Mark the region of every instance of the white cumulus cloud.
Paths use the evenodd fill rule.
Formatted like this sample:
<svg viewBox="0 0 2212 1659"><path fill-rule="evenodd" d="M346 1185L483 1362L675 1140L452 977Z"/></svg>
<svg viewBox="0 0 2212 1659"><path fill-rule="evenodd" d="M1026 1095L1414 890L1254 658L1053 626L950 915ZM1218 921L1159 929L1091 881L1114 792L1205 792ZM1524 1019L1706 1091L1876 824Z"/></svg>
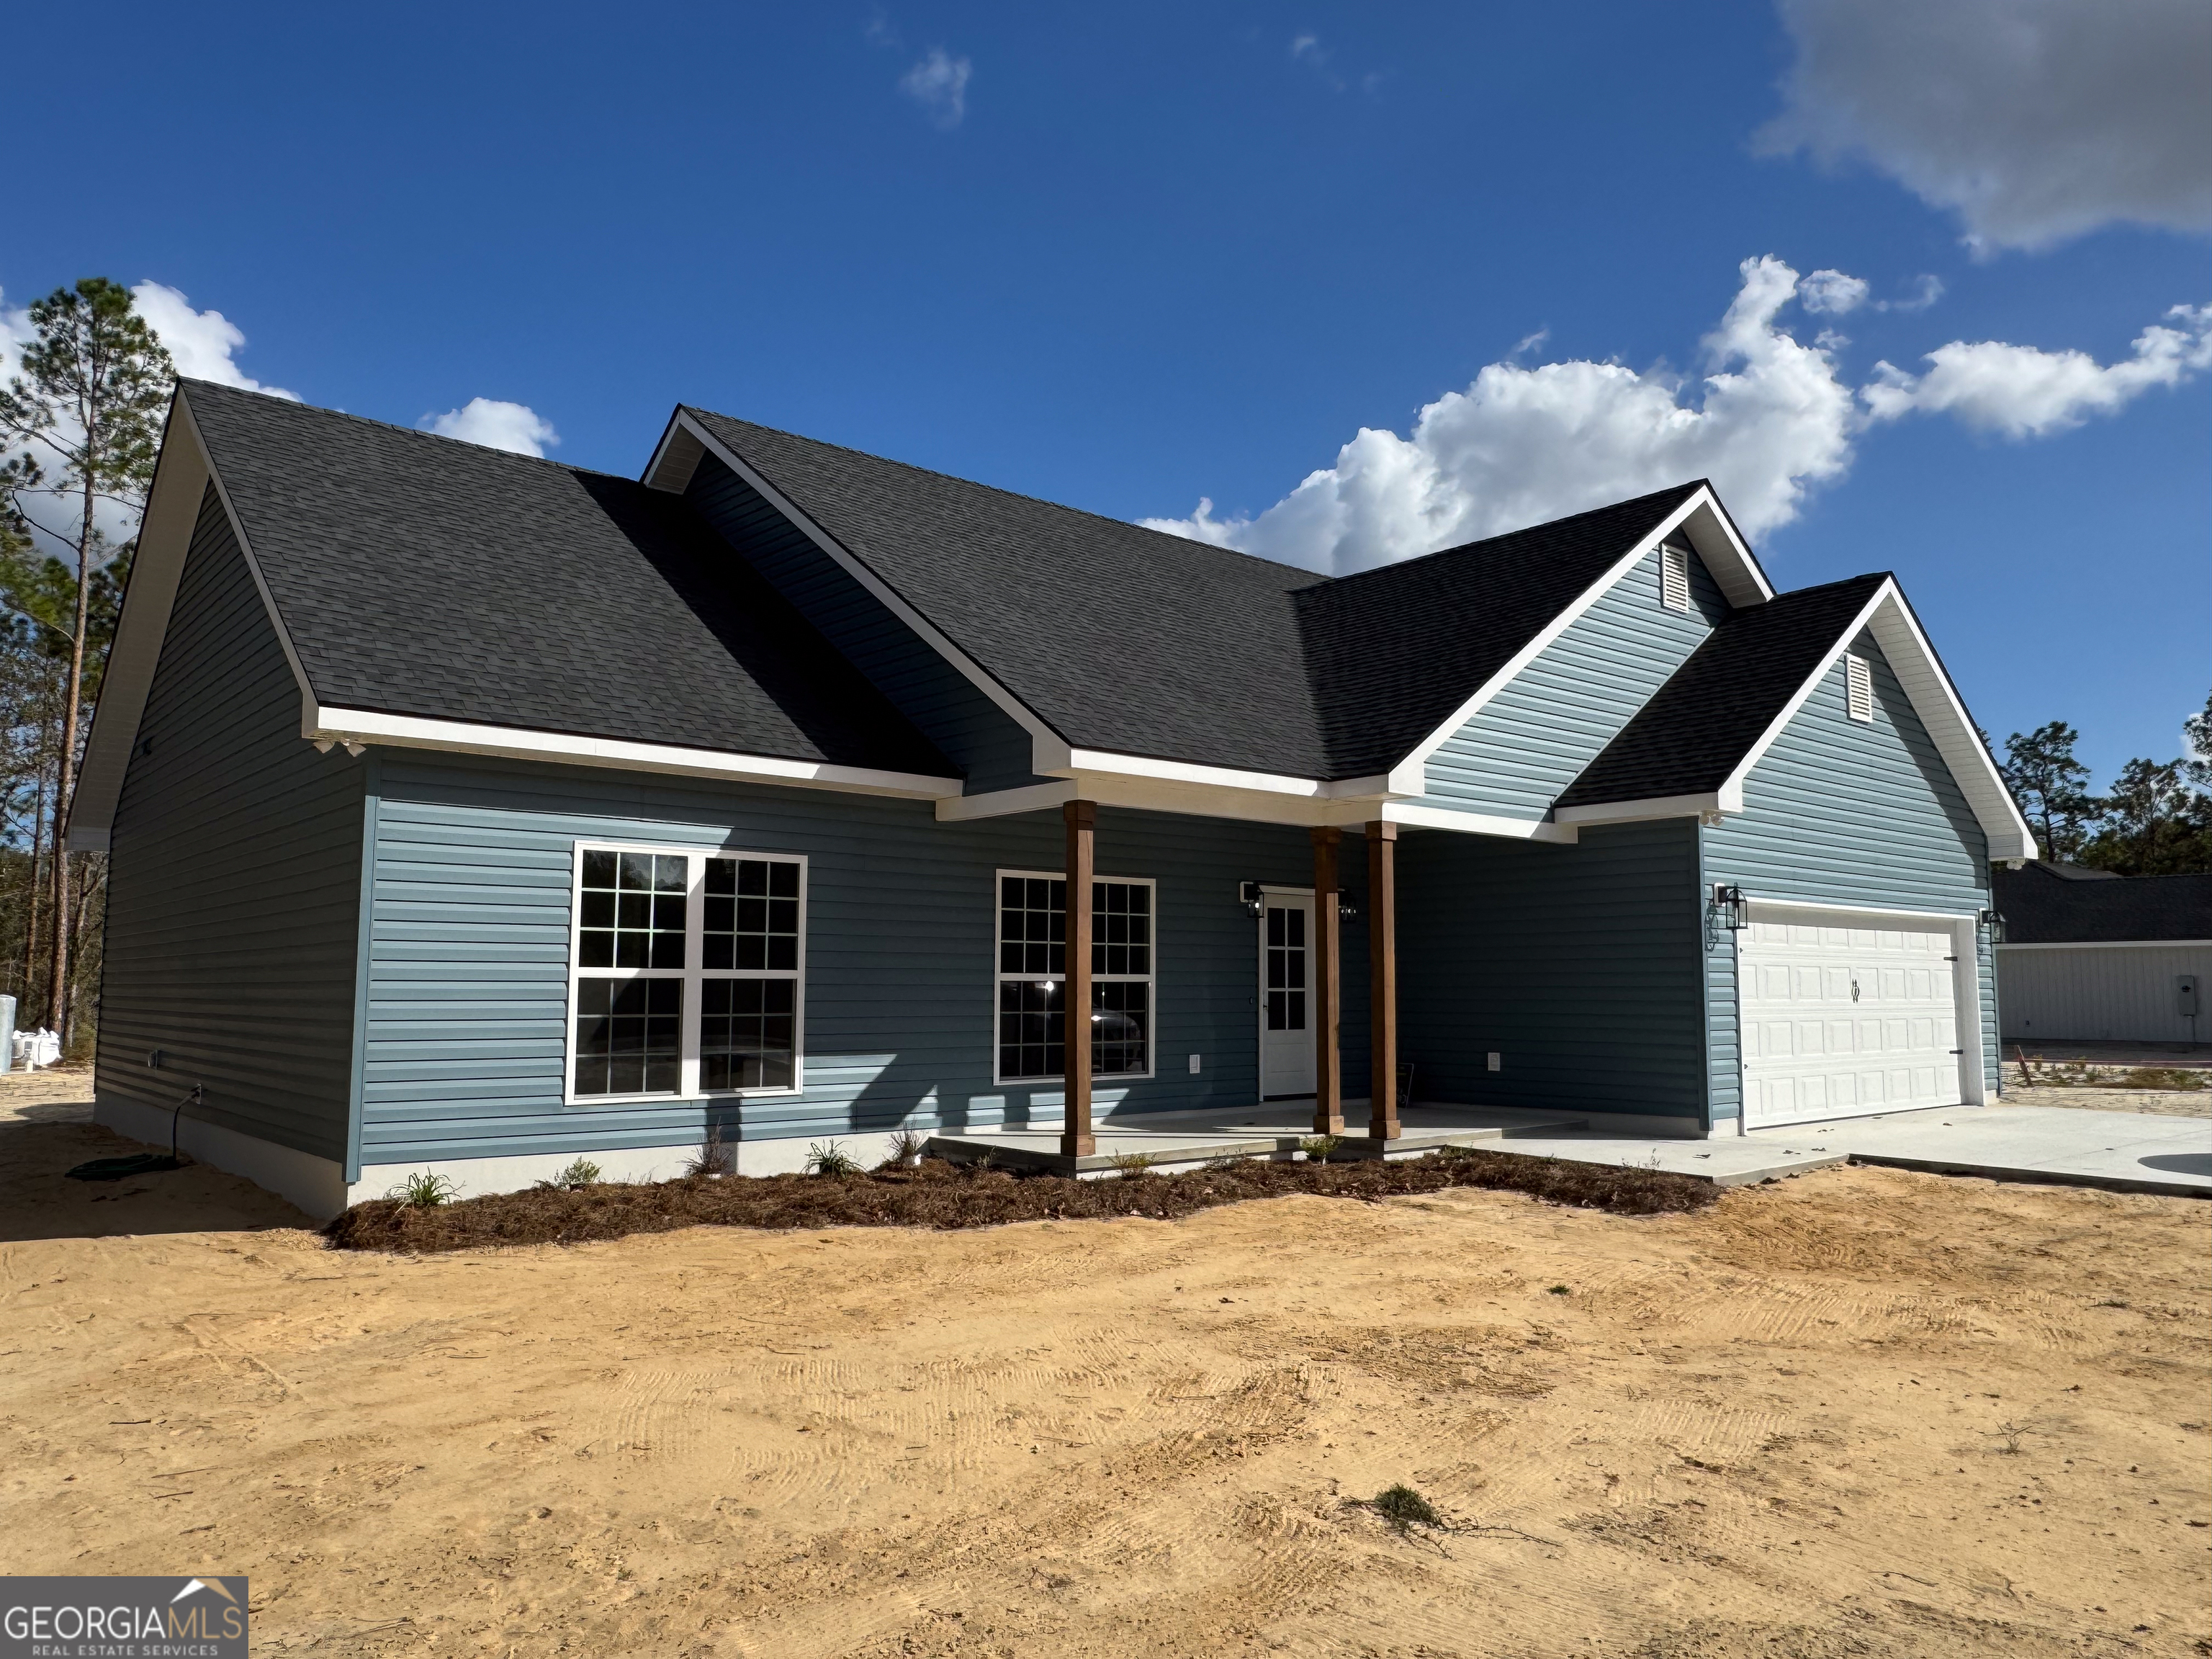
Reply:
<svg viewBox="0 0 2212 1659"><path fill-rule="evenodd" d="M525 404L477 397L460 407L439 414L425 414L417 423L419 428L441 435L528 456L543 458L545 446L559 444L559 436L551 424Z"/></svg>
<svg viewBox="0 0 2212 1659"><path fill-rule="evenodd" d="M1450 392L1420 410L1409 436L1366 428L1341 448L1334 465L1312 472L1288 496L1254 518L1217 519L1206 501L1187 520L1145 521L1156 527L1339 575L1561 516L1698 477L1711 477L1746 532L1756 533L1794 519L1808 490L1848 467L1856 411L1826 347L1800 343L1777 323L1778 313L1797 295L1798 273L1775 258L1744 261L1741 291L1705 345L1710 367L1695 402L1685 402L1680 379L1660 370L1639 372L1616 362L1490 363L1464 392Z"/></svg>
<svg viewBox="0 0 2212 1659"><path fill-rule="evenodd" d="M246 336L221 313L213 309L196 312L183 292L148 279L131 289L136 308L170 355L180 376L207 380L297 401L296 394L280 387L265 385L245 374L234 362L234 355L246 347Z"/></svg>
<svg viewBox="0 0 2212 1659"><path fill-rule="evenodd" d="M949 55L943 47L933 47L905 73L899 83L902 91L921 106L936 125L947 130L958 126L964 118L966 90L973 71L969 58Z"/></svg>
<svg viewBox="0 0 2212 1659"><path fill-rule="evenodd" d="M2212 5L2189 0L1778 0L1798 55L1784 84L1786 109L1760 136L1771 153L1805 149L1826 163L1862 158L1934 205L1960 214L1972 243L1984 247L2043 248L2111 223L2132 222L2197 232L2212 228Z"/></svg>
<svg viewBox="0 0 2212 1659"><path fill-rule="evenodd" d="M1280 501L1254 516L1218 517L1208 498L1188 518L1144 520L1152 527L1334 574L1345 574L1575 513L1700 477L1711 478L1741 528L1754 537L1792 521L1813 490L1847 471L1859 436L1871 425L1915 412L1948 414L1976 428L2018 438L2041 435L2118 409L2153 386L2176 386L2212 364L2212 307L2179 307L2138 338L2132 357L2106 368L2083 354L1994 343L1952 343L1928 354L1929 370L1917 377L1881 362L1868 385L1854 390L1836 361L1843 343L1825 331L1808 345L1781 320L1790 302L1830 313L1867 302L1864 282L1831 270L1804 278L1778 258L1745 260L1738 295L1705 343L1706 373L1698 380L1612 362L1490 363L1465 391L1448 392L1419 410L1408 435L1365 428Z"/></svg>
<svg viewBox="0 0 2212 1659"><path fill-rule="evenodd" d="M1930 368L1917 377L1881 362L1860 395L1872 419L1893 419L1913 413L1948 413L1971 427L2017 439L2042 436L2078 426L2092 416L2112 414L2148 390L2177 386L2212 365L2212 307L2177 306L2167 313L2167 323L2152 325L2136 338L2131 356L2105 366L2079 350L2052 352L1998 342L1953 342L1925 356Z"/></svg>

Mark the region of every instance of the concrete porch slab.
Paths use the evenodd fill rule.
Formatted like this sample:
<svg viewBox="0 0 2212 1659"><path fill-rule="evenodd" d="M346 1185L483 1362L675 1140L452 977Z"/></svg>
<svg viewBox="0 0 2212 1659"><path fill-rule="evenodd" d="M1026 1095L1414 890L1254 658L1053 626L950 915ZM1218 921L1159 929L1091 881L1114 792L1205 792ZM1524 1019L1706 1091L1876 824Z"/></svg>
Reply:
<svg viewBox="0 0 2212 1659"><path fill-rule="evenodd" d="M1788 1177L1848 1162L1847 1153L1801 1139L1776 1145L1732 1135L1716 1139L1653 1139L1608 1134L1601 1130L1583 1130L1560 1135L1518 1136L1491 1149L1508 1153L1617 1167L1660 1170L1696 1176L1724 1187L1752 1184Z"/></svg>
<svg viewBox="0 0 2212 1659"><path fill-rule="evenodd" d="M1224 1158L1299 1158L1299 1142L1312 1134L1312 1101L1272 1101L1231 1110L1106 1115L1093 1123L1097 1152L1071 1161L1059 1152L1059 1123L933 1134L925 1154L968 1163L987 1156L999 1167L1088 1176L1113 1174L1115 1157L1146 1155L1158 1170L1194 1166ZM1557 1114L1475 1107L1421 1105L1401 1109L1402 1136L1382 1149L1364 1136L1367 1101L1346 1101L1346 1134L1340 1138L1339 1156L1413 1157L1440 1146L1488 1145L1510 1136L1562 1133L1579 1127L1586 1120Z"/></svg>
<svg viewBox="0 0 2212 1659"><path fill-rule="evenodd" d="M1996 1179L2081 1185L2113 1190L2212 1198L2212 1123L2202 1119L2114 1111L2002 1105L1942 1109L1752 1132L1737 1141L1820 1147L1862 1163Z"/></svg>

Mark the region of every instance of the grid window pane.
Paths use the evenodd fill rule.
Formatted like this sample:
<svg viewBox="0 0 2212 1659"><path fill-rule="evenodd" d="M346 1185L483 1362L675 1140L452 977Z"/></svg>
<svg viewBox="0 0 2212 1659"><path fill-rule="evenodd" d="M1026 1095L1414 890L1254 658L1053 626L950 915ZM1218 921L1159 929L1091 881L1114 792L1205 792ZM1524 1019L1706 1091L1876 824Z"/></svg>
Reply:
<svg viewBox="0 0 2212 1659"><path fill-rule="evenodd" d="M1056 981L1017 981L1002 982L1000 988L1000 1073L1006 1079L1055 1079L1062 1074L1065 1062L1063 1003L1060 985Z"/></svg>
<svg viewBox="0 0 2212 1659"><path fill-rule="evenodd" d="M1099 882L1093 884L1093 931L1092 973L1146 976L1151 970L1151 888L1140 884Z"/></svg>
<svg viewBox="0 0 2212 1659"><path fill-rule="evenodd" d="M584 854L579 926L579 965L585 968L682 969L684 964L688 862L684 855L587 852Z"/></svg>
<svg viewBox="0 0 2212 1659"><path fill-rule="evenodd" d="M795 981L791 980L717 980L704 981L701 992L701 1088L708 1091L790 1087L795 1074Z"/></svg>
<svg viewBox="0 0 2212 1659"><path fill-rule="evenodd" d="M1140 981L1095 982L1092 988L1091 1042L1094 1074L1100 1077L1142 1073L1147 1068L1150 986Z"/></svg>
<svg viewBox="0 0 2212 1659"><path fill-rule="evenodd" d="M799 929L799 866L784 860L714 858L707 860L702 915L702 965L708 969L795 970Z"/></svg>
<svg viewBox="0 0 2212 1659"><path fill-rule="evenodd" d="M1000 969L1002 973L1059 976L1066 972L1065 881L1037 878L1004 878L1001 883L1000 916Z"/></svg>
<svg viewBox="0 0 2212 1659"><path fill-rule="evenodd" d="M617 980L586 978L577 983L575 1088L577 1096L675 1092L679 1086L683 981L673 979Z"/></svg>

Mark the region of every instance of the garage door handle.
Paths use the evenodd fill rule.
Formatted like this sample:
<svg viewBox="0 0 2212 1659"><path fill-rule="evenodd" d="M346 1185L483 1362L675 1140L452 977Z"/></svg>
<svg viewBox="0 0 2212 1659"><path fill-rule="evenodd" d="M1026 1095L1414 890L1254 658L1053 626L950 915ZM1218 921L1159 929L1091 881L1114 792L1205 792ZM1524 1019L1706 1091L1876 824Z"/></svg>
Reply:
<svg viewBox="0 0 2212 1659"><path fill-rule="evenodd" d="M1954 1054L1960 1054L1964 1053L1963 1049L1955 1048L1948 1052Z"/></svg>

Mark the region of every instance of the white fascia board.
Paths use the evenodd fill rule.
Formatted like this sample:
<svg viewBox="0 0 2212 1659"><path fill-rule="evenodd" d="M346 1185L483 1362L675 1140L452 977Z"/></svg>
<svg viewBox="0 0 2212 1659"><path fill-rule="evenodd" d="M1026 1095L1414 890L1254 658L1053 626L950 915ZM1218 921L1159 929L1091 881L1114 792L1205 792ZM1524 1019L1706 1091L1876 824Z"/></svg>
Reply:
<svg viewBox="0 0 2212 1659"><path fill-rule="evenodd" d="M1578 831L1572 824L1545 819L1523 819L1446 809L1393 800L1381 805L1381 821L1416 828L1439 830L1460 833L1570 845L1577 843Z"/></svg>
<svg viewBox="0 0 2212 1659"><path fill-rule="evenodd" d="M312 708L302 734L312 740L420 749L935 800L960 793L962 781L820 763L457 721L355 708Z"/></svg>
<svg viewBox="0 0 2212 1659"><path fill-rule="evenodd" d="M1425 761L1510 684L1678 527L1683 527L1731 605L1740 606L1771 599L1774 592L1747 549L1736 536L1709 487L1700 487L1562 611L1435 729L1401 759L1389 775L1389 792L1407 796L1425 793Z"/></svg>
<svg viewBox="0 0 2212 1659"><path fill-rule="evenodd" d="M1057 808L1079 796L1079 786L1073 779L1046 784L1025 786L1002 790L939 798L935 805L935 816L939 822L965 822Z"/></svg>
<svg viewBox="0 0 2212 1659"><path fill-rule="evenodd" d="M2006 788L1994 761L1892 577L1883 581L1723 784L1723 811L1741 811L1745 781L1862 630L1870 631L1984 830L1991 862L2034 858L2038 854L2031 830Z"/></svg>
<svg viewBox="0 0 2212 1659"><path fill-rule="evenodd" d="M1741 809L1740 794L1734 807L1729 805L1724 792L1602 803L1556 809L1555 818L1561 824L1591 824L1646 821L1681 817L1697 817Z"/></svg>
<svg viewBox="0 0 2212 1659"><path fill-rule="evenodd" d="M1900 591L1887 584L1888 602L1876 611L1869 626L1984 830L1989 859L1994 861L2033 859L2039 854L2033 833L2004 782L1995 759Z"/></svg>
<svg viewBox="0 0 2212 1659"><path fill-rule="evenodd" d="M249 538L197 428L185 392L179 388L173 398L98 704L68 816L68 845L72 850L104 851L158 662L206 488L212 482L272 628L301 693L303 713L313 706L313 689L253 552Z"/></svg>
<svg viewBox="0 0 2212 1659"><path fill-rule="evenodd" d="M2001 943L1995 947L1999 952L2099 950L2124 950L2145 951L2212 948L2212 939L2148 939L2144 940Z"/></svg>
<svg viewBox="0 0 2212 1659"><path fill-rule="evenodd" d="M755 489L834 562L1030 735L1034 747L1033 770L1048 775L1066 766L1067 743L1036 714L937 629L925 617L769 482L681 409L655 455L654 466L672 457L678 431L687 434Z"/></svg>

